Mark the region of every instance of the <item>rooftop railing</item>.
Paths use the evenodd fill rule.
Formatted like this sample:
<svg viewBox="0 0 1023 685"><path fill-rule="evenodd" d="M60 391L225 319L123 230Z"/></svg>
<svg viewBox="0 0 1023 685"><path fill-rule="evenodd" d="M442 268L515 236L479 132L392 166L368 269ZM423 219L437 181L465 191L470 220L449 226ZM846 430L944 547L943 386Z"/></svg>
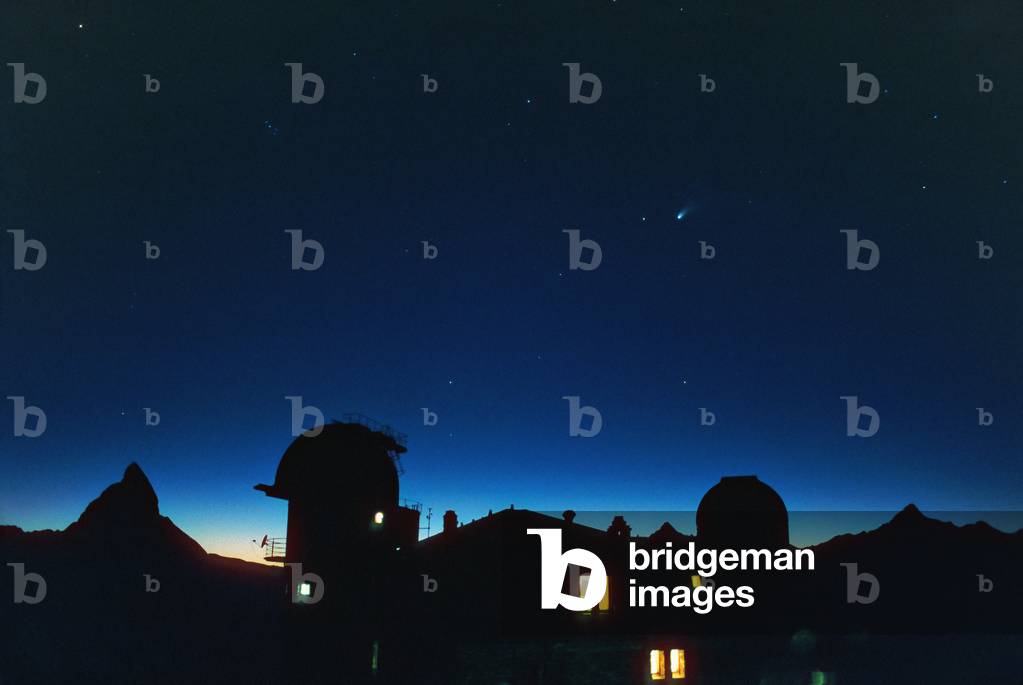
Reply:
<svg viewBox="0 0 1023 685"><path fill-rule="evenodd" d="M387 425L373 419L360 413L346 413L342 415L342 421L346 423L354 423L362 425L374 431L379 432L389 437L403 447L407 447L407 435L398 431Z"/></svg>
<svg viewBox="0 0 1023 685"><path fill-rule="evenodd" d="M268 538L264 546L264 560L274 562L284 562L286 555L286 538Z"/></svg>

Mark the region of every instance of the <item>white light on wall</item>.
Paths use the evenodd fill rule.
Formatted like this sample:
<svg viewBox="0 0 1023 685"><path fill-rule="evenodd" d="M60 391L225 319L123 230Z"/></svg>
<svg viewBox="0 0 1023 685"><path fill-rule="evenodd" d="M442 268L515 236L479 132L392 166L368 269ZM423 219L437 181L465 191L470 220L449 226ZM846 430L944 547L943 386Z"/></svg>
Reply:
<svg viewBox="0 0 1023 685"><path fill-rule="evenodd" d="M374 523L378 524L378 525L383 523L384 519L384 513L378 511L374 516Z"/></svg>
<svg viewBox="0 0 1023 685"><path fill-rule="evenodd" d="M299 585L298 592L300 596L304 596L306 597L311 596L312 592L312 587L310 583L304 582Z"/></svg>

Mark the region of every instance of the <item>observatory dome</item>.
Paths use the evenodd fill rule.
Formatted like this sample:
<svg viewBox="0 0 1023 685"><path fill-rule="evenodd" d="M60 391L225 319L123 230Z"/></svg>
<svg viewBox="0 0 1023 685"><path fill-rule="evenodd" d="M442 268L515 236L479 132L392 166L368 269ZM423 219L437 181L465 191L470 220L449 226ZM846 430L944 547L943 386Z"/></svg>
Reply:
<svg viewBox="0 0 1023 685"><path fill-rule="evenodd" d="M697 533L700 546L711 548L767 548L774 549L789 545L788 517L786 506L776 491L755 476L733 476L723 478L704 495L697 510Z"/></svg>
<svg viewBox="0 0 1023 685"><path fill-rule="evenodd" d="M404 448L388 436L357 423L329 423L315 436L299 435L283 454L276 473L274 484L269 488L276 496L290 499L307 495L328 494L340 501L368 501L397 505L399 491L398 472L392 454L404 452Z"/></svg>

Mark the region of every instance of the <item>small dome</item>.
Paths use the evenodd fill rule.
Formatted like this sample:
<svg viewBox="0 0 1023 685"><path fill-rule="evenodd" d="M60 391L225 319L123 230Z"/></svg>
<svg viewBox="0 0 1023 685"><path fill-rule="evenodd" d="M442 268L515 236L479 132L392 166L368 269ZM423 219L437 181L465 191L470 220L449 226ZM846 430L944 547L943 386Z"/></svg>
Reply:
<svg viewBox="0 0 1023 685"><path fill-rule="evenodd" d="M391 454L406 451L388 436L356 423L332 423L324 426L316 436L299 435L287 449L279 464L272 490L289 499L311 495L328 495L339 500L371 501L396 505L398 500L398 472Z"/></svg>
<svg viewBox="0 0 1023 685"><path fill-rule="evenodd" d="M777 492L754 476L735 476L723 478L703 496L697 511L697 532L700 545L709 548L765 548L774 549L789 545L787 508Z"/></svg>

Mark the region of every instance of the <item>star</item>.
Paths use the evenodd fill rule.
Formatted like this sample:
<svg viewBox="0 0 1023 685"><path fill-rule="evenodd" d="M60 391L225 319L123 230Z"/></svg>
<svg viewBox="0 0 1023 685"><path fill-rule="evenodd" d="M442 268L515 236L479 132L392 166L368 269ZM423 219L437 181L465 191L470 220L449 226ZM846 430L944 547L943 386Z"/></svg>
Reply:
<svg viewBox="0 0 1023 685"><path fill-rule="evenodd" d="M84 24L80 24L82 23L78 24L78 29L84 29Z"/></svg>
<svg viewBox="0 0 1023 685"><path fill-rule="evenodd" d="M675 217L676 221L682 221L686 216L688 212L688 208L683 208L677 212Z"/></svg>

